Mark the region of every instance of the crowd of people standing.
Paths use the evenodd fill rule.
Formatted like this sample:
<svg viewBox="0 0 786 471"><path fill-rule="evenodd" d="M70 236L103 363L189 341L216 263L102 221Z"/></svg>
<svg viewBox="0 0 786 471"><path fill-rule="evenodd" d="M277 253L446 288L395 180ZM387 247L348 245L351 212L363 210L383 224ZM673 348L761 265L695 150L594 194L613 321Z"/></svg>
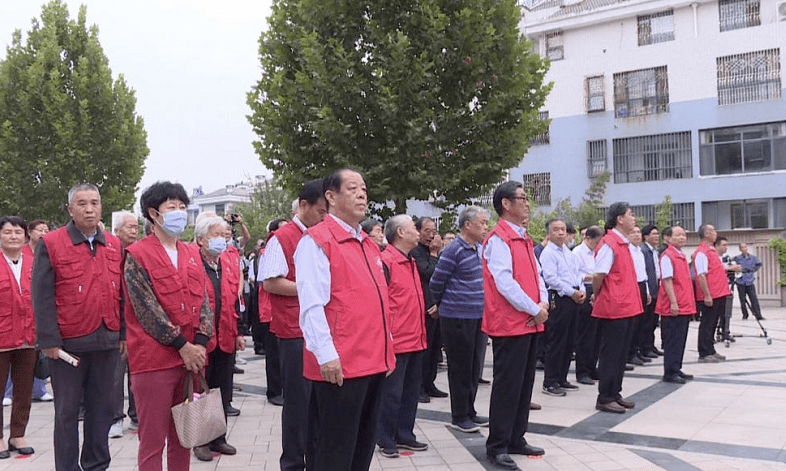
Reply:
<svg viewBox="0 0 786 471"><path fill-rule="evenodd" d="M9 440L0 442L0 459L35 451L24 439L39 351L48 359L54 398L54 452L57 471L107 469L111 461L108 439L123 434L124 390L127 384L129 427L139 431L138 469L161 471L165 447L168 470L188 470L192 451L200 461L237 453L224 434L191 450L181 445L170 409L183 400L184 385L203 374L208 387L219 389L226 418L241 413L231 405L236 353L245 349L244 329L250 323L255 353L266 354L267 401L282 408L282 470L368 470L376 447L385 458L397 458L400 450L425 451L429 445L414 434L418 404L448 397L452 428L468 434L488 426L486 452L491 463L501 468L518 469L511 455L539 456L546 451L526 441L530 410L541 408L531 400L537 368L544 368L542 393L561 398L582 385L597 386L596 410L622 414L636 405L622 395L625 370L664 355L663 381L682 384L694 377L681 369L690 319L700 311L699 362L716 363L726 359L714 350L716 328L728 337L730 285L735 284L756 318L761 318L752 277L762 264L744 248L734 261L724 257L727 243L709 223L699 227L700 245L689 259L683 251L688 235L680 225L662 229L638 226L630 205L620 201L609 206L604 226L581 227L578 246L570 222L555 217L546 223L547 238L536 245L528 233L530 210L524 186L514 180L498 185L492 199L498 222L489 230L490 211L478 206L465 206L458 215L458 233L438 234L433 219L396 215L383 223L366 217L369 196L362 174L346 168L302 186L289 217L270 221L267 240L257 242L249 263L234 243L232 222L210 212L198 216L193 243L180 240L188 221L188 195L180 184L161 181L144 190L140 201L147 236L138 238L139 222L133 213L116 213L112 233L103 230L101 196L93 184L77 184L68 193L69 224L50 232L48 223L7 216L0 217L0 246L6 260L0 272L0 375L10 376L14 387ZM475 402L489 344L494 358L488 418L477 414ZM444 356L447 366L448 392L439 390L434 383ZM576 385L567 379L575 355ZM660 325L662 351L655 346L655 331ZM78 421L84 416L81 454ZM243 243L250 238L243 225Z"/></svg>

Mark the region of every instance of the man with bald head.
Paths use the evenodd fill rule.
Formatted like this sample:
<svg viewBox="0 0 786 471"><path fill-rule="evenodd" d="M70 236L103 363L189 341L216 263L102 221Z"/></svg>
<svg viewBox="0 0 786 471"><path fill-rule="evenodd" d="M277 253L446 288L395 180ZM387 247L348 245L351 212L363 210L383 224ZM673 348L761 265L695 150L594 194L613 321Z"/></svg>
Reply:
<svg viewBox="0 0 786 471"><path fill-rule="evenodd" d="M299 322L305 342L303 374L312 383L313 391L309 422L317 425L316 450L309 469L315 471L332 470L367 471L372 459L380 408L380 398L383 380L395 367L387 284L383 270L379 246L363 233L359 223L366 218L368 195L363 175L353 170L343 168L325 179L324 193L329 212L321 222L309 228L298 243L294 257L300 314Z"/></svg>

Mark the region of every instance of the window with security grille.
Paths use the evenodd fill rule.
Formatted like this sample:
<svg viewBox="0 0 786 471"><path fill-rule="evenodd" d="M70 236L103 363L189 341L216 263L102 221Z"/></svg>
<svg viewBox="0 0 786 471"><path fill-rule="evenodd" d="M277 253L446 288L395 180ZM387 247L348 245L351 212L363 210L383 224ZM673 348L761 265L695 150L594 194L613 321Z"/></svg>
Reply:
<svg viewBox="0 0 786 471"><path fill-rule="evenodd" d="M601 140L589 141L587 143L587 160L588 178L594 178L602 173L607 171L607 141L604 139Z"/></svg>
<svg viewBox="0 0 786 471"><path fill-rule="evenodd" d="M618 139L613 139L613 155L614 183L624 183L692 178L691 143L691 131Z"/></svg>
<svg viewBox="0 0 786 471"><path fill-rule="evenodd" d="M641 46L670 41L675 40L673 10L666 11L638 17L638 45Z"/></svg>
<svg viewBox="0 0 786 471"><path fill-rule="evenodd" d="M604 79L604 75L599 75L585 78L585 88L586 106L587 112L605 111L605 100Z"/></svg>
<svg viewBox="0 0 786 471"><path fill-rule="evenodd" d="M534 174L527 174L523 175L523 184L528 194L532 194L535 200L539 206L547 206L551 204L551 173L536 173Z"/></svg>
<svg viewBox="0 0 786 471"><path fill-rule="evenodd" d="M718 101L719 105L727 105L741 103L780 99L782 94L781 85L781 78L780 49L772 49L733 55L717 58L717 75Z"/></svg>
<svg viewBox="0 0 786 471"><path fill-rule="evenodd" d="M538 135L533 138L531 142L532 145L546 145L550 143L550 138L548 126L544 133ZM537 119L540 121L548 121L549 117L549 111L540 111Z"/></svg>
<svg viewBox="0 0 786 471"><path fill-rule="evenodd" d="M669 225L678 225L690 231L695 230L695 208L694 203L672 203L670 220L668 221ZM658 209L658 205L637 205L635 206L630 206L638 222L644 221L648 223L655 223Z"/></svg>
<svg viewBox="0 0 786 471"><path fill-rule="evenodd" d="M761 25L760 10L760 0L719 0L719 19L721 32L757 26Z"/></svg>
<svg viewBox="0 0 786 471"><path fill-rule="evenodd" d="M563 33L560 31L546 34L545 38L546 40L546 57L552 61L560 60L564 59Z"/></svg>
<svg viewBox="0 0 786 471"><path fill-rule="evenodd" d="M736 127L705 130L700 131L699 135L700 147L700 175L721 175L762 172L767 172L786 169L786 122L778 122Z"/></svg>
<svg viewBox="0 0 786 471"><path fill-rule="evenodd" d="M669 104L668 72L666 66L619 73L614 74L614 87L615 117L624 118L668 112Z"/></svg>

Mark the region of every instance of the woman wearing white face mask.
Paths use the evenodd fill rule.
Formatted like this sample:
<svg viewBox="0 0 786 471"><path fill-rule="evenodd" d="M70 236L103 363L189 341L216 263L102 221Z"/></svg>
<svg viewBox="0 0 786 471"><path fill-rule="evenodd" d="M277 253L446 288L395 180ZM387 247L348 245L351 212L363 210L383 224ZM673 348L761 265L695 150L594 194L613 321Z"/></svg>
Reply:
<svg viewBox="0 0 786 471"><path fill-rule="evenodd" d="M213 335L213 314L207 293L209 281L204 269L198 246L177 240L184 230L187 220L186 208L189 200L183 186L169 182L157 182L144 191L140 201L142 211L153 227L152 234L127 247L124 272L125 314L127 333L129 365L139 421L139 440L138 463L139 471L161 471L163 450L166 443L168 470L189 470L190 450L179 443L170 408L182 401L184 380L188 372L200 372L205 366L207 345Z"/></svg>
<svg viewBox="0 0 786 471"><path fill-rule="evenodd" d="M214 314L214 335L207 346L208 360L205 374L209 388L220 388L225 415L238 415L239 411L231 407L231 398L235 351L245 349L245 339L238 334L239 313L236 306L241 292L243 278L237 251L228 251L224 231L228 225L222 218L205 212L197 220L195 228L195 238L208 279L208 295ZM236 455L236 448L228 444L224 435L207 444L194 448L194 454L200 461L211 461L213 451L228 455Z"/></svg>

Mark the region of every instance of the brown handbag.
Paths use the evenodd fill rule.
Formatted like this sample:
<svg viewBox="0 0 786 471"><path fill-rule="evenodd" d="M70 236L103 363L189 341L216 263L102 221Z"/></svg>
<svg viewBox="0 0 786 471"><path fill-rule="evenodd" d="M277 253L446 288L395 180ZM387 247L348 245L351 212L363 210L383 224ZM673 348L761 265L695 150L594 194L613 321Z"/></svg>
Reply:
<svg viewBox="0 0 786 471"><path fill-rule="evenodd" d="M190 448L207 444L213 440L225 434L227 430L226 421L224 414L221 393L218 388L210 390L203 374L186 374L183 387L185 401L172 407L172 413L177 434L181 445L186 448ZM198 379L203 392L199 399L195 401L193 397L195 379Z"/></svg>

